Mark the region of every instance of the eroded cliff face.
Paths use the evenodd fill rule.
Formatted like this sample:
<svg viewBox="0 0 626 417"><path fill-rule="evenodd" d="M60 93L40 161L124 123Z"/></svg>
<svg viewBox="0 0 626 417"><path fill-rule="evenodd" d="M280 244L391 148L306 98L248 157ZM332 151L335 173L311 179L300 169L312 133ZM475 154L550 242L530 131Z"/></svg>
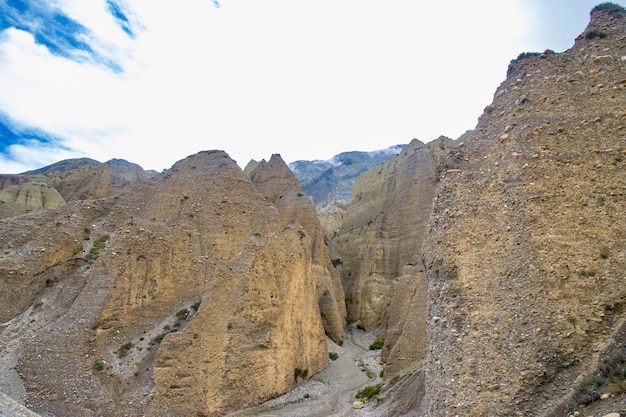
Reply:
<svg viewBox="0 0 626 417"><path fill-rule="evenodd" d="M343 342L344 332L346 325L346 312L344 292L338 272L332 264L327 253L323 230L318 219L316 211L310 199L305 196L297 180L289 168L279 155L272 155L268 163L262 160L250 174L251 179L262 195L277 207L284 227L300 224L308 237L311 241L312 251L313 272L320 311L325 331L333 341L340 344Z"/></svg>
<svg viewBox="0 0 626 417"><path fill-rule="evenodd" d="M338 253L335 263L339 266L346 294L349 322L359 321L366 330L382 324L384 330L381 336L387 340L384 355L393 371L407 365L422 357L425 348L426 289L421 258L422 242L430 213L436 185L436 166L453 145L453 141L442 137L425 145L415 139L396 156L362 174L355 183L352 200L344 217L340 232L333 240ZM404 326L404 316L409 308L423 312L419 319ZM404 346L404 339L409 345Z"/></svg>
<svg viewBox="0 0 626 417"><path fill-rule="evenodd" d="M280 209L268 200L224 152L202 152L177 163L159 178L139 181L130 192L92 201L78 201L53 209L0 221L2 321L0 373L4 392L27 403L32 409L64 415L215 415L266 400L284 392L327 366L328 358L318 294L321 280L318 273L319 245L309 228L299 223L295 208L290 222L285 221L286 208Z"/></svg>
<svg viewBox="0 0 626 417"><path fill-rule="evenodd" d="M626 13L618 7L594 8L590 24L571 49L560 54L550 53L520 56L509 68L508 74L474 130L458 140L463 143L450 154L439 170L440 181L423 251L428 287L428 345L425 366L425 396L419 413L424 416L463 415L567 415L586 376L595 373L597 362L614 342L624 321L626 254L626 163Z"/></svg>

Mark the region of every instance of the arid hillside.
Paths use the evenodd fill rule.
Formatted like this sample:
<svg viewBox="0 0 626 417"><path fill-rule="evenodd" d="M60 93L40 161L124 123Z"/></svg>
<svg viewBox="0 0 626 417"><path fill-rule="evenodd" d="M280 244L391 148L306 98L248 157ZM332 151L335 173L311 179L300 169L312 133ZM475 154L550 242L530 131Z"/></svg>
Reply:
<svg viewBox="0 0 626 417"><path fill-rule="evenodd" d="M141 179L146 179L157 174L152 171L144 171L140 166L123 160L115 159L103 163L87 158L63 160L62 161L40 169L16 175L0 175L0 218L10 217L39 210L59 207L68 202L79 200L91 200L114 195L129 189Z"/></svg>
<svg viewBox="0 0 626 417"><path fill-rule="evenodd" d="M393 414L428 416L462 415L467 416L566 416L578 410L583 413L620 410L614 401L604 401L604 409L595 402L604 394L609 398L622 392L624 357L624 301L626 297L626 84L626 11L618 6L607 4L593 9L591 21L570 50L560 53L523 54L511 63L508 74L474 130L464 135L438 168L438 184L422 250L428 290L427 345L423 366L402 382L412 390L392 389L378 409L381 416L410 396L423 396L420 402ZM403 313L405 323L422 320L420 311L410 308Z"/></svg>
<svg viewBox="0 0 626 417"><path fill-rule="evenodd" d="M279 192L293 196L290 217L286 217L287 207L274 205L224 152L201 152L181 161L158 177L138 181L130 190L111 197L77 201L55 208L0 220L0 307L1 334L0 390L35 411L57 415L117 416L130 414L162 416L211 415L257 403L282 394L326 367L329 361L324 328L341 343L345 313L342 290L334 285L320 237L315 236L320 225L299 211L315 212L280 156L271 159L277 173L265 167L266 175L281 179Z"/></svg>

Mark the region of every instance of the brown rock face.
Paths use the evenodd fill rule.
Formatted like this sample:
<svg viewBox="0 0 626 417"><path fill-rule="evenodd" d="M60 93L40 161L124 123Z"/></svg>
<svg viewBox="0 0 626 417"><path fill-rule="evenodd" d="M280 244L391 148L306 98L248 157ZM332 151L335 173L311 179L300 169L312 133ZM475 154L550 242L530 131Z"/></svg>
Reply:
<svg viewBox="0 0 626 417"><path fill-rule="evenodd" d="M271 203L224 152L203 152L179 162L157 179L138 181L132 190L109 198L69 203L62 207L0 221L0 298L1 333L0 390L26 402L32 409L60 415L215 415L266 400L287 391L329 364L318 294L321 282L317 270L322 254L312 232L295 217L285 222L287 210Z"/></svg>
<svg viewBox="0 0 626 417"><path fill-rule="evenodd" d="M625 164L626 88L626 13L613 6L593 10L591 23L572 49L560 54L523 55L510 65L508 76L479 121L476 130L459 139L465 144L454 151L440 168L440 182L424 248L429 292L428 348L425 369L427 390L419 415L444 416L452 410L459 415L564 415L586 375L594 374L596 362L617 337L624 319L626 252L626 168Z"/></svg>
<svg viewBox="0 0 626 417"><path fill-rule="evenodd" d="M261 193L278 208L281 218L281 223L286 227L296 224L300 224L312 243L312 249L313 273L315 277L318 302L325 331L337 343L342 344L346 321L345 297L339 274L329 260L324 242L324 235L314 207L310 200L304 195L296 178L279 155L273 155L268 163L262 160L250 174L251 179Z"/></svg>
<svg viewBox="0 0 626 417"><path fill-rule="evenodd" d="M355 183L352 200L347 210L339 233L333 240L341 257L341 273L346 295L349 322L359 321L368 330L380 323L388 303L395 304L397 300L390 301L387 296L394 280L402 275L406 265L414 265L411 274L420 272L421 260L421 245L435 190L437 161L446 153L453 142L446 138L441 138L426 145L415 139L398 155L360 175Z"/></svg>

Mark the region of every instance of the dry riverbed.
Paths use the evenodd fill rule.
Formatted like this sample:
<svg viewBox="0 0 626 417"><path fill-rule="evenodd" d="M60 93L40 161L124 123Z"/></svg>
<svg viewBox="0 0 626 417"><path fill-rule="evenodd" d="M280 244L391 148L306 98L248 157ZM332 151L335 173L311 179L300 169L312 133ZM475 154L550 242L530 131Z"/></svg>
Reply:
<svg viewBox="0 0 626 417"><path fill-rule="evenodd" d="M358 329L351 327L347 331L343 346L339 346L329 341L329 352L335 352L339 354L338 359L330 362L328 368L287 394L257 406L230 414L227 416L294 417L298 416L321 417L340 417L363 416L367 408L367 403L364 409L353 409L352 404L356 401L355 393L366 386L378 384L382 381L379 375L382 368L380 364L380 351L369 351L368 347L376 338L376 330L366 333Z"/></svg>

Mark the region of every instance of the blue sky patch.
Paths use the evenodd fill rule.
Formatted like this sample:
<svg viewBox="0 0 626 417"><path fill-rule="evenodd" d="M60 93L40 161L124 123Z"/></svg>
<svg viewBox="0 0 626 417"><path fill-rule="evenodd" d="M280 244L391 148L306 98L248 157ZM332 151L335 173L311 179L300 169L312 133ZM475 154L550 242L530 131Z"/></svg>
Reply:
<svg viewBox="0 0 626 417"><path fill-rule="evenodd" d="M44 45L52 54L79 62L92 61L106 66L114 72L121 72L122 68L111 59L96 52L88 42L91 32L88 28L70 17L51 3L43 1L31 2L26 2L22 0L6 0L0 2L0 31L12 27L30 33L38 44ZM129 19L118 4L111 0L107 0L109 11L124 32L130 36L134 36Z"/></svg>
<svg viewBox="0 0 626 417"><path fill-rule="evenodd" d="M109 11L123 31L129 35L130 37L134 37L135 35L134 31L132 30L131 23L119 4L111 0L106 1Z"/></svg>
<svg viewBox="0 0 626 417"><path fill-rule="evenodd" d="M61 143L60 139L42 130L29 128L21 129L14 126L5 115L0 114L0 153L9 158L12 156L7 151L11 145L21 144L25 142L34 140L43 144L47 144L52 145Z"/></svg>

